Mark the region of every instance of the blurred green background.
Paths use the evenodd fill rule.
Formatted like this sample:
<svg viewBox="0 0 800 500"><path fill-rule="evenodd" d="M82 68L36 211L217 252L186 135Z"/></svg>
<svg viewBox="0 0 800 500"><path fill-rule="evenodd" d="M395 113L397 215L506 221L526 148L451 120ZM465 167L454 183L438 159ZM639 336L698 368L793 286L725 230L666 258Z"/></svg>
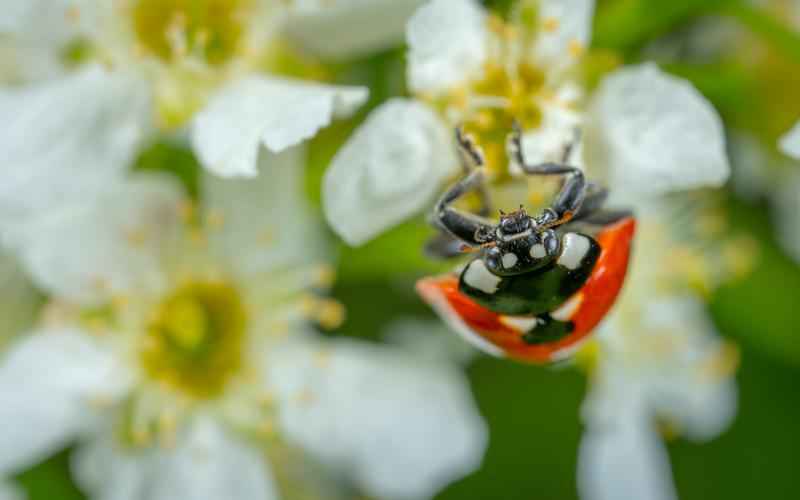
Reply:
<svg viewBox="0 0 800 500"><path fill-rule="evenodd" d="M800 498L800 481L796 477L800 429L800 266L780 249L770 220L769 191L742 199L729 188L723 196L727 214L735 229L755 237L760 246L750 275L714 290L708 306L721 335L739 344L742 362L737 377L740 393L740 411L730 430L709 444L695 444L679 439L668 444L679 495L683 500L704 499ZM755 137L766 151L765 164L757 166L769 175L781 175L783 169L800 167L781 159L775 148L777 138L800 117L800 37L785 15L791 5L786 1L749 2L730 0L602 0L598 2L592 54L600 70L648 59L661 63L664 68L691 80L718 108L730 133ZM577 448L582 430L578 412L585 393L585 377L575 371L532 367L479 356L467 369L479 407L489 424L491 440L482 470L441 492L440 499L577 499L575 483ZM435 319L413 292L413 281L423 273L435 271L438 265L425 260L418 249L430 233L422 218L405 224L360 249L341 248L338 281L333 294L348 308L348 321L334 334L379 339L386 325L394 319L413 317ZM372 105L388 97L404 94L403 48L329 69L337 81L370 84ZM32 500L77 499L82 497L69 480L67 452L18 477ZM308 193L317 203L322 172L337 147L368 112L368 108L351 121L323 132L312 145ZM174 170L191 186L197 169L191 154L172 144L158 144L141 157L139 167ZM692 49L714 26L733 27L735 36L701 54ZM501 15L509 8L510 0L486 1Z"/></svg>

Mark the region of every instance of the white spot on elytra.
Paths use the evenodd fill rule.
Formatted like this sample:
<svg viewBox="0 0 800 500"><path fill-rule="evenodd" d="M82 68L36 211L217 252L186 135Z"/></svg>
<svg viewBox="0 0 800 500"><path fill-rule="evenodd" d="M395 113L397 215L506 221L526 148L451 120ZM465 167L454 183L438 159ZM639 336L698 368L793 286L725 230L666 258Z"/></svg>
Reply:
<svg viewBox="0 0 800 500"><path fill-rule="evenodd" d="M557 261L558 264L571 270L574 270L578 268L588 252L590 248L590 243L588 238L582 235L575 233L568 233L564 236L563 243L563 250Z"/></svg>
<svg viewBox="0 0 800 500"><path fill-rule="evenodd" d="M492 295L497 291L501 278L491 273L486 267L482 260L476 259L469 264L464 275L464 282L471 287Z"/></svg>
<svg viewBox="0 0 800 500"><path fill-rule="evenodd" d="M583 299L582 293L576 293L558 308L550 313L550 316L556 320L565 322L570 320L581 304Z"/></svg>
<svg viewBox="0 0 800 500"><path fill-rule="evenodd" d="M518 257L513 253L510 252L503 255L502 260L502 264L504 268L509 269L514 267L518 261Z"/></svg>
<svg viewBox="0 0 800 500"><path fill-rule="evenodd" d="M504 325L517 330L523 333L531 330L538 326L539 321L537 317L513 316L501 316L500 320Z"/></svg>
<svg viewBox="0 0 800 500"><path fill-rule="evenodd" d="M546 256L546 252L545 247L541 244L536 244L531 247L530 252L531 257L536 259L545 257Z"/></svg>

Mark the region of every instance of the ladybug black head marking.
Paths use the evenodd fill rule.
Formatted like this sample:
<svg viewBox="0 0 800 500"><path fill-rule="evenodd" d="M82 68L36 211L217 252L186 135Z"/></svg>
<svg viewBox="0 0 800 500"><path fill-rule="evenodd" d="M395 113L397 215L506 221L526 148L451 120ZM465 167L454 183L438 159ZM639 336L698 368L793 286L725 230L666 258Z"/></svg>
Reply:
<svg viewBox="0 0 800 500"><path fill-rule="evenodd" d="M501 211L500 216L499 229L505 237L522 233L532 228L532 220L528 215L524 207L520 206L519 210L506 214Z"/></svg>

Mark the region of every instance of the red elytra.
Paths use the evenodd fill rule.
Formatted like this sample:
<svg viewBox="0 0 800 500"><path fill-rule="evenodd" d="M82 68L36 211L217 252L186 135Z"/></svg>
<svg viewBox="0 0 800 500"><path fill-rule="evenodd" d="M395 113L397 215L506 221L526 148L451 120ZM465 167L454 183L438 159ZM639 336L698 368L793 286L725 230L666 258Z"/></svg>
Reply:
<svg viewBox="0 0 800 500"><path fill-rule="evenodd" d="M573 322L575 328L569 335L556 341L540 344L528 344L522 338L523 330L517 325L523 318L506 316L490 310L476 303L458 290L458 276L454 273L422 279L417 284L417 291L437 312L453 328L468 340L489 353L531 363L547 363L563 358L580 345L610 310L621 290L627 271L632 241L635 231L636 223L634 218L629 217L603 228L595 237L601 248L601 253L592 273L582 288L564 303L574 301L577 305L568 316L568 320Z"/></svg>

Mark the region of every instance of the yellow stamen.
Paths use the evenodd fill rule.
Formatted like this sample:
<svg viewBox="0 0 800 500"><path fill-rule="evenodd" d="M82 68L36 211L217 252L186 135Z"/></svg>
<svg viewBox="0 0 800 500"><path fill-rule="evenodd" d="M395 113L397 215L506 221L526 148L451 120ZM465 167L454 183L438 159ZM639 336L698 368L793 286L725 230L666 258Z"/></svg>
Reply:
<svg viewBox="0 0 800 500"><path fill-rule="evenodd" d="M247 14L252 6L252 0L136 0L131 12L134 30L143 51L162 60L170 62L189 56L194 56L211 65L219 65L225 63L239 50L245 35L245 23L248 18Z"/></svg>
<svg viewBox="0 0 800 500"><path fill-rule="evenodd" d="M574 39L569 42L568 49L569 52L572 57L577 58L581 56L585 53L585 46L579 41Z"/></svg>
<svg viewBox="0 0 800 500"><path fill-rule="evenodd" d="M552 33L558 30L560 26L560 21L556 18L551 17L543 20L542 27L545 32Z"/></svg>

